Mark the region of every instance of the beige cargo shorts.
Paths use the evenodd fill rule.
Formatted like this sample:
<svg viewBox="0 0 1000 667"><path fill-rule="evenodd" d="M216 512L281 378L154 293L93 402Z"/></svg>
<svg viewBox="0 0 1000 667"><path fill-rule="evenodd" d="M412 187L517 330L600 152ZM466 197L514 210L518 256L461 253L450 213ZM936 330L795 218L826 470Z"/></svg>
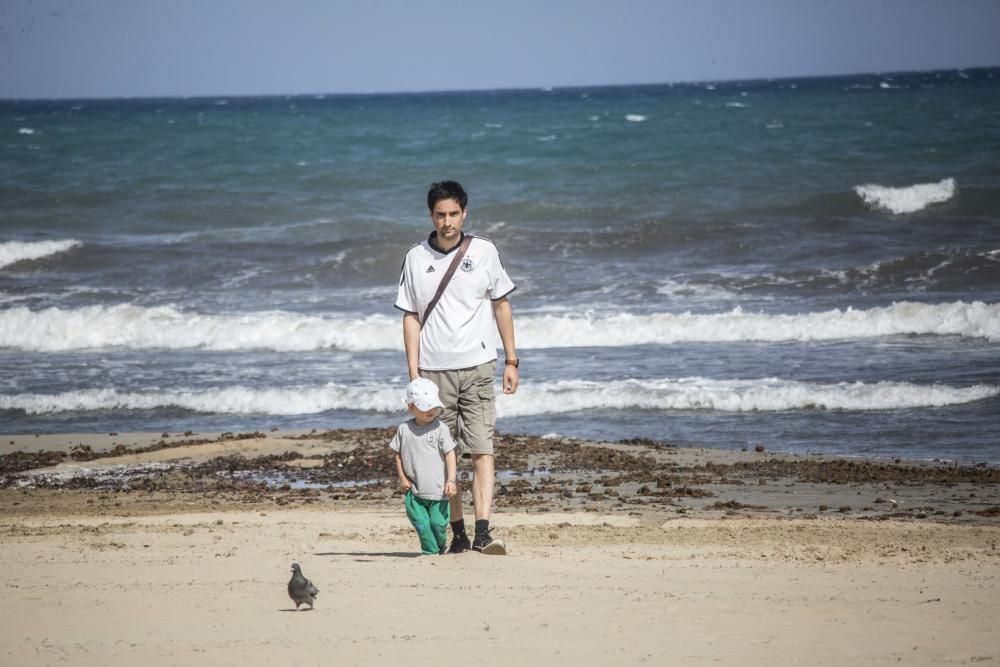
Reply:
<svg viewBox="0 0 1000 667"><path fill-rule="evenodd" d="M494 437L496 416L494 383L496 371L496 360L476 366L463 369L434 371L421 369L420 376L432 380L438 388L440 397L444 406L440 416L455 438L460 456L467 459L474 455L494 455Z"/></svg>

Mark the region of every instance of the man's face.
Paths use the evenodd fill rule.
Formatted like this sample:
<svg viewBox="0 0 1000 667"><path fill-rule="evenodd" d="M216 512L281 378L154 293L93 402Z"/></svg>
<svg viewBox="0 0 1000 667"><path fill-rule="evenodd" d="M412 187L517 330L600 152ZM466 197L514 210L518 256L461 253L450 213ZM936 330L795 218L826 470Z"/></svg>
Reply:
<svg viewBox="0 0 1000 667"><path fill-rule="evenodd" d="M466 212L455 199L443 199L436 202L431 213L432 220L439 240L449 244L457 241L460 236L461 230L466 216Z"/></svg>

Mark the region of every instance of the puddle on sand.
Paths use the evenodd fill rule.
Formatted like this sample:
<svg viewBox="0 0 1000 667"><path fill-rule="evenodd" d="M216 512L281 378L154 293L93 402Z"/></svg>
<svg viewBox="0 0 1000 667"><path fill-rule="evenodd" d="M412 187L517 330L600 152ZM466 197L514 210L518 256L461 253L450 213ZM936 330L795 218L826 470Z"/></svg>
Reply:
<svg viewBox="0 0 1000 667"><path fill-rule="evenodd" d="M248 471L243 473L235 473L235 477L243 481L265 484L269 488L278 488L287 484L292 490L305 489L316 489L321 490L363 487L375 484L379 481L375 479L365 480L355 480L336 482L312 482L308 478L296 477L275 472L264 473ZM220 477L230 477L230 473L226 471L220 471L215 474Z"/></svg>

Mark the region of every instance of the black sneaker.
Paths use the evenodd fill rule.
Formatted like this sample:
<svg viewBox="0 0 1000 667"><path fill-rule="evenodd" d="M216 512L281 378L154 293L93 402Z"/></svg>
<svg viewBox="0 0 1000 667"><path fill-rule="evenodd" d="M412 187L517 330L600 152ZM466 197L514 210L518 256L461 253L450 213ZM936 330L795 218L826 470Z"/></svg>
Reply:
<svg viewBox="0 0 1000 667"><path fill-rule="evenodd" d="M506 555L506 546L502 540L492 538L488 532L483 533L478 532L472 545L472 549L486 555Z"/></svg>
<svg viewBox="0 0 1000 667"><path fill-rule="evenodd" d="M447 553L455 554L464 552L470 550L471 546L468 536L464 533L454 535L450 546L447 551Z"/></svg>

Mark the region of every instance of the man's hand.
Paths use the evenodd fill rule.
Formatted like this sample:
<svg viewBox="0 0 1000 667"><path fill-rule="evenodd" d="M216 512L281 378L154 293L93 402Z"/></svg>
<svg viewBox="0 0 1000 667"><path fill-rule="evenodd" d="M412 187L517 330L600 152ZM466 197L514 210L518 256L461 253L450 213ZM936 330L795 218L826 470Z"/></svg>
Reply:
<svg viewBox="0 0 1000 667"><path fill-rule="evenodd" d="M505 365L503 376L503 390L504 394L514 394L518 388L519 380L519 373L517 367L510 365Z"/></svg>
<svg viewBox="0 0 1000 667"><path fill-rule="evenodd" d="M403 491L406 492L410 490L412 486L412 481L405 477L400 477L400 485Z"/></svg>
<svg viewBox="0 0 1000 667"><path fill-rule="evenodd" d="M457 485L455 481L450 480L446 482L444 489L446 494L448 498L454 497L457 493Z"/></svg>
<svg viewBox="0 0 1000 667"><path fill-rule="evenodd" d="M505 296L493 302L493 310L498 330L502 343L505 356L508 360L518 360L514 336L514 329L512 312L510 304ZM519 373L516 366L505 365L502 385L504 394L515 394L519 383Z"/></svg>

